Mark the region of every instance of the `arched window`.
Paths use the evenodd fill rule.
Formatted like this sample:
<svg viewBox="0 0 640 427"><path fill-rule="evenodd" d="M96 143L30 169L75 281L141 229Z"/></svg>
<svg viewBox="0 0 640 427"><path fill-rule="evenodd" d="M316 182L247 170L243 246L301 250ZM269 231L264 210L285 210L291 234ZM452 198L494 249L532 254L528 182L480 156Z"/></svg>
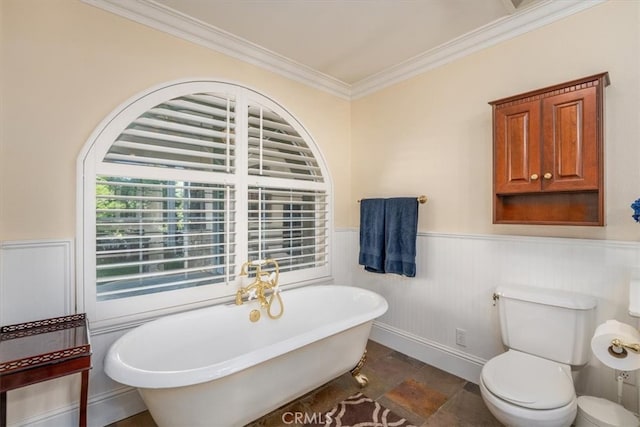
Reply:
<svg viewBox="0 0 640 427"><path fill-rule="evenodd" d="M280 284L285 285L329 277L329 236L331 213L330 179L321 155L309 134L291 114L272 100L250 89L238 85L212 81L188 81L162 85L133 98L118 108L98 126L87 142L78 160L79 182L79 210L78 291L83 308L98 327L135 320L209 302L235 293L240 265L246 260L276 259L281 267Z"/></svg>

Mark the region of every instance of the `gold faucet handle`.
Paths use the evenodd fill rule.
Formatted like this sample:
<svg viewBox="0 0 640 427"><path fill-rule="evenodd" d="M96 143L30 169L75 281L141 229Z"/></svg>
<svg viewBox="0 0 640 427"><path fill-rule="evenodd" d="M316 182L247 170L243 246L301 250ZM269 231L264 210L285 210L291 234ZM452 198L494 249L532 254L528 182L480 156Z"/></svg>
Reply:
<svg viewBox="0 0 640 427"><path fill-rule="evenodd" d="M274 259L271 258L266 260L267 263L270 263L274 265L274 270L269 277L269 279L273 286L278 284L279 272L279 266L278 262Z"/></svg>

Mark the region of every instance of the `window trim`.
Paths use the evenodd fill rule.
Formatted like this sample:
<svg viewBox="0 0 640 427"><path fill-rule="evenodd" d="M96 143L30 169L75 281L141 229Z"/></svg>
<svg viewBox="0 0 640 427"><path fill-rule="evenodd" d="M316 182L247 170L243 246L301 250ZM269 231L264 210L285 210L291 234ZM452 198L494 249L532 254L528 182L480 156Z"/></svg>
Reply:
<svg viewBox="0 0 640 427"><path fill-rule="evenodd" d="M113 142L128 125L139 116L155 106L170 99L189 94L206 92L231 93L236 97L236 129L243 130L236 133L235 174L206 171L184 171L160 167L163 179L185 180L185 172L189 180L234 185L236 193L236 212L241 212L244 216L235 217L238 225L236 232L236 275L247 256L247 234L246 217L248 209L248 187L257 185L264 187L272 186L281 187L285 184L295 189L316 190L326 191L327 207L327 262L325 266L281 274L282 288L295 287L310 283L330 281L332 272L333 210L333 183L324 157L312 136L294 115L271 97L249 87L228 81L211 79L183 79L157 85L135 95L115 108L95 129L85 143L77 159L77 192L76 196L77 232L76 271L77 311L86 312L91 323L92 330L103 331L118 329L141 323L149 319L180 311L231 301L237 289L235 285L207 285L179 290L146 295L139 297L102 301L98 302L96 296L95 269L95 177L102 174L147 178L159 172L142 165L136 167L136 173L132 173L131 166L110 163L107 167L102 166L102 160ZM248 174L247 107L256 103L270 109L288 121L305 141L319 165L324 182L298 181L252 175Z"/></svg>

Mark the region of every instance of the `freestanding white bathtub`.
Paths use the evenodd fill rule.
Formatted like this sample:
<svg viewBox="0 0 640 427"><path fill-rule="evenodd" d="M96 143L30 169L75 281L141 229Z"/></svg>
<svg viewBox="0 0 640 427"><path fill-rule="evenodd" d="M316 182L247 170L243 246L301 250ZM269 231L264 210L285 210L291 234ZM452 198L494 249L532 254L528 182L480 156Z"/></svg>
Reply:
<svg viewBox="0 0 640 427"><path fill-rule="evenodd" d="M363 355L373 320L387 311L387 301L376 293L356 287L327 285L305 287L282 292L285 314L277 321L264 316L254 324L249 319L249 312L260 307L255 300L240 306L232 304L220 305L169 316L145 324L125 334L112 345L105 359L105 371L112 379L138 389L156 423L161 427L196 426L241 426L306 393L353 368Z"/></svg>

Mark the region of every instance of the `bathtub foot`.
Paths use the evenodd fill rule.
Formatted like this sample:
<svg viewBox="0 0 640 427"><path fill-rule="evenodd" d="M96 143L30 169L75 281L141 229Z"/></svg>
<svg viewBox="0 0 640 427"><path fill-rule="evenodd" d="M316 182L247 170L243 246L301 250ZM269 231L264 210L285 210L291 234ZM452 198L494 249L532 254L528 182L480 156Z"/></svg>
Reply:
<svg viewBox="0 0 640 427"><path fill-rule="evenodd" d="M366 361L366 348L364 352L357 365L350 371L352 376L361 388L367 387L369 380L365 375L360 372Z"/></svg>

